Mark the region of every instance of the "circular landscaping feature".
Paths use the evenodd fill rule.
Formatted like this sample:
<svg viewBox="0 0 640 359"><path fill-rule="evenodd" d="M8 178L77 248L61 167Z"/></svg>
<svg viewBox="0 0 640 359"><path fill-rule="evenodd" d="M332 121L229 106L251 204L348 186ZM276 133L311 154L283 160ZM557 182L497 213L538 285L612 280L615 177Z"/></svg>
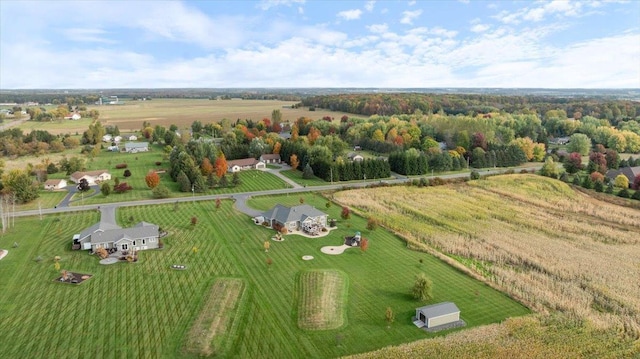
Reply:
<svg viewBox="0 0 640 359"><path fill-rule="evenodd" d="M321 252L327 254L332 255L336 255L341 254L347 249L352 248L351 246L343 245L339 246L326 246L321 248Z"/></svg>
<svg viewBox="0 0 640 359"><path fill-rule="evenodd" d="M302 259L306 261L313 260L314 258L313 256L309 255L306 255L302 256Z"/></svg>
<svg viewBox="0 0 640 359"><path fill-rule="evenodd" d="M115 257L109 257L104 259L103 259L99 261L100 264L107 265L113 264L119 262L119 259Z"/></svg>

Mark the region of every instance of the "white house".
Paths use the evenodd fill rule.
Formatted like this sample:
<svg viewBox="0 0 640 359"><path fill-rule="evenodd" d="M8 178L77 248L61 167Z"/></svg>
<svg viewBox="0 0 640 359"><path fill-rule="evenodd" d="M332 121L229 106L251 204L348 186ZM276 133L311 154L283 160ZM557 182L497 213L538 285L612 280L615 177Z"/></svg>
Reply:
<svg viewBox="0 0 640 359"><path fill-rule="evenodd" d="M352 161L363 161L364 159L365 158L361 155L354 152L351 152L347 154L347 158Z"/></svg>
<svg viewBox="0 0 640 359"><path fill-rule="evenodd" d="M133 135L131 135L127 137L127 140L130 141L136 141L138 140L137 136Z"/></svg>
<svg viewBox="0 0 640 359"><path fill-rule="evenodd" d="M130 153L146 152L149 151L148 142L126 142L125 145L125 152Z"/></svg>
<svg viewBox="0 0 640 359"><path fill-rule="evenodd" d="M281 158L280 154L262 154L259 159L263 162L267 164L272 163L281 163Z"/></svg>
<svg viewBox="0 0 640 359"><path fill-rule="evenodd" d="M44 184L44 189L53 191L54 190L59 190L65 188L67 185L67 181L64 179L49 179L51 180L47 180Z"/></svg>
<svg viewBox="0 0 640 359"><path fill-rule="evenodd" d="M106 170L98 170L96 171L90 171L84 172L78 171L71 174L70 179L72 182L79 183L81 179L85 178L90 185L94 185L101 182L106 181L111 179L110 173Z"/></svg>
<svg viewBox="0 0 640 359"><path fill-rule="evenodd" d="M113 138L113 136L109 134L105 134L104 136L103 134L102 141L105 142L112 142Z"/></svg>
<svg viewBox="0 0 640 359"><path fill-rule="evenodd" d="M243 170L256 169L262 169L266 168L266 164L263 162L254 158L247 158L243 159L233 160L227 162L228 172L235 173Z"/></svg>
<svg viewBox="0 0 640 359"><path fill-rule="evenodd" d="M122 137L120 136L115 136L113 139L114 142L118 143L122 141Z"/></svg>
<svg viewBox="0 0 640 359"><path fill-rule="evenodd" d="M419 327L433 328L451 324L461 324L460 315L460 311L456 305L452 302L443 302L436 304L416 308L416 314L414 320L414 324Z"/></svg>
<svg viewBox="0 0 640 359"><path fill-rule="evenodd" d="M73 120L77 120L81 119L81 115L78 113L73 113L69 115L64 117L64 119Z"/></svg>
<svg viewBox="0 0 640 359"><path fill-rule="evenodd" d="M113 152L117 152L119 151L119 147L117 145L115 146L109 146L108 145L107 150Z"/></svg>

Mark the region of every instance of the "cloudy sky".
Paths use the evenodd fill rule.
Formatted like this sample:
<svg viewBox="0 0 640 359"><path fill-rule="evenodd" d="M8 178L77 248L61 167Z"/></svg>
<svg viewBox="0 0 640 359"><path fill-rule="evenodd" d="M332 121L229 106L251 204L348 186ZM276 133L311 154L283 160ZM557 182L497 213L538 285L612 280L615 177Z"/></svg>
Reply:
<svg viewBox="0 0 640 359"><path fill-rule="evenodd" d="M493 87L596 88L640 88L640 0L550 1L464 0L416 1L334 1L288 0L238 1L70 1L22 1L0 0L0 89L40 88L273 87Z"/></svg>

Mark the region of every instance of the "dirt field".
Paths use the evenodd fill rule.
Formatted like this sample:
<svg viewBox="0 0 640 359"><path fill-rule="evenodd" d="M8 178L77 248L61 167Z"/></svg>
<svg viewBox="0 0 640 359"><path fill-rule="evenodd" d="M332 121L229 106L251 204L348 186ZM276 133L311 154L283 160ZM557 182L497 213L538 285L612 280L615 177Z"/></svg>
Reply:
<svg viewBox="0 0 640 359"><path fill-rule="evenodd" d="M306 108L293 109L289 107L297 102L270 100L216 100L184 99L159 99L150 101L129 101L122 105L91 106L90 109L96 109L100 112L102 121L107 125L117 125L121 131L137 130L141 128L143 121L149 121L153 126L162 125L166 127L174 124L181 128L190 127L194 121L201 121L203 124L228 118L233 121L240 119L250 119L257 121L263 118L270 118L273 110L277 109L281 111L284 121L293 121L300 117L306 117L317 119L327 115L337 119L341 118L345 113L326 111L310 111Z"/></svg>

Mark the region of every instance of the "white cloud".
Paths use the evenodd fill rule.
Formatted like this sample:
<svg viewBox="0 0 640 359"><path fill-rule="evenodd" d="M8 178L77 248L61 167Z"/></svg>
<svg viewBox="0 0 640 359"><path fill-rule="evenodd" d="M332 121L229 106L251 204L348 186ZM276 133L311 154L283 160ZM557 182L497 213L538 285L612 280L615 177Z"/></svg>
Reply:
<svg viewBox="0 0 640 359"><path fill-rule="evenodd" d="M403 12L403 16L400 21L403 24L413 24L413 20L417 19L422 13L421 9L413 11L405 11Z"/></svg>
<svg viewBox="0 0 640 359"><path fill-rule="evenodd" d="M358 9L354 9L350 10L347 10L337 13L337 16L345 20L355 20L360 18L362 14L362 10Z"/></svg>
<svg viewBox="0 0 640 359"><path fill-rule="evenodd" d="M298 9L298 13L300 14L304 14L304 8L301 6L299 6Z"/></svg>
<svg viewBox="0 0 640 359"><path fill-rule="evenodd" d="M470 30L473 32L478 33L484 32L488 30L491 26L486 24L475 24L477 25L472 26Z"/></svg>
<svg viewBox="0 0 640 359"><path fill-rule="evenodd" d="M549 16L554 15L558 17L574 17L582 15L582 2L562 0L554 0L550 2L538 2L534 4L541 4L540 6L528 7L518 10L514 12L510 12L505 10L493 17L506 24L517 24L524 20L525 21L539 22L546 19Z"/></svg>
<svg viewBox="0 0 640 359"><path fill-rule="evenodd" d="M305 3L305 0L262 0L258 5L259 8L263 10L268 10L271 8L281 6L291 6L294 4L301 4Z"/></svg>
<svg viewBox="0 0 640 359"><path fill-rule="evenodd" d="M375 4L375 1L367 1L365 5L365 9L369 12L372 12L374 8Z"/></svg>
<svg viewBox="0 0 640 359"><path fill-rule="evenodd" d="M367 26L367 28L370 32L377 33L384 33L388 31L388 26L385 22L385 24L376 24Z"/></svg>
<svg viewBox="0 0 640 359"><path fill-rule="evenodd" d="M416 4L416 0L412 0L408 2L409 7L410 6L414 6Z"/></svg>
<svg viewBox="0 0 640 359"><path fill-rule="evenodd" d="M68 40L78 42L91 42L96 43L113 44L117 42L105 37L108 33L104 30L92 28L69 28L63 30L63 34L65 35Z"/></svg>

